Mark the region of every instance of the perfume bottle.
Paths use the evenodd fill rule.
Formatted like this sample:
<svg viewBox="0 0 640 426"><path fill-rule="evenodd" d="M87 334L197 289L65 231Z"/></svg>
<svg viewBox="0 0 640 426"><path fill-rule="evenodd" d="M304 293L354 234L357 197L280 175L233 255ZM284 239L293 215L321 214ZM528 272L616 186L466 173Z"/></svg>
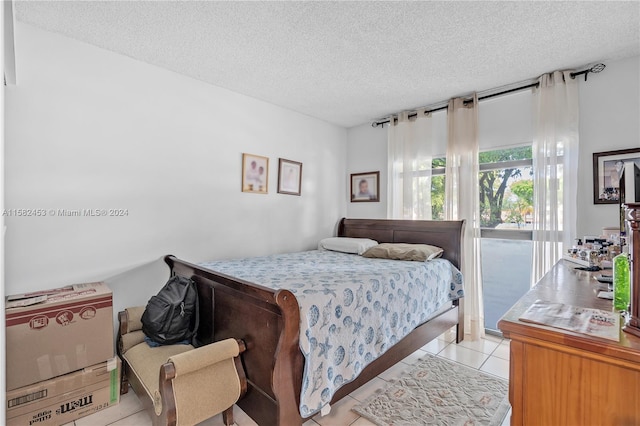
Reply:
<svg viewBox="0 0 640 426"><path fill-rule="evenodd" d="M627 311L630 300L630 273L629 258L627 253L623 252L615 257L613 260L613 276L614 298L613 304L616 311Z"/></svg>

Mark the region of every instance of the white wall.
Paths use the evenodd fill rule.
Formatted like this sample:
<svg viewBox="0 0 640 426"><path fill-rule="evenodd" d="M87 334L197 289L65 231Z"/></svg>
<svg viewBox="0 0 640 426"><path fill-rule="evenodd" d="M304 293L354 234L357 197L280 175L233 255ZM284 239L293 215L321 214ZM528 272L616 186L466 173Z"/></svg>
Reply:
<svg viewBox="0 0 640 426"><path fill-rule="evenodd" d="M387 130L379 127L373 128L370 123L366 123L349 129L347 135L348 140L347 149L347 156L348 162L347 171L344 181L346 193L349 194L351 189L350 174L380 171L380 187L379 202L347 202L347 218L387 218Z"/></svg>
<svg viewBox="0 0 640 426"><path fill-rule="evenodd" d="M617 226L617 207L613 205L593 205L592 153L604 151L640 147L640 56L617 61L608 62L605 70L599 74L591 74L586 82L580 76L580 150L578 194L578 217L577 228L578 236L598 234L604 226ZM531 112L531 91L525 91L480 102L479 111L479 136L481 149L496 146L518 145L532 142ZM387 130L365 124L348 130L347 168L350 172L376 170L384 171L385 180L387 164L386 141ZM380 203L350 203L346 209L349 217L386 217L386 187ZM436 132L446 132L446 123L438 122Z"/></svg>
<svg viewBox="0 0 640 426"><path fill-rule="evenodd" d="M18 22L16 27L17 85L6 87L5 209L128 209L126 217L6 217L6 290L8 294L106 278L113 284L116 309L128 304L144 303L167 279L166 270L158 259L170 253L191 261L254 255L316 248L318 239L332 235L337 221L346 213L347 192L344 184L346 165L346 129L222 89ZM241 156L243 152L270 157L269 195L241 193ZM276 193L278 156L303 163L302 197Z"/></svg>
<svg viewBox="0 0 640 426"><path fill-rule="evenodd" d="M578 185L578 211L577 230L579 236L599 234L603 227L619 225L617 205L593 205L593 168L592 163L593 153L614 150L632 148L640 148L640 56L606 63L606 68L602 73L589 75L586 84L581 77L580 94L580 156L578 173L581 178Z"/></svg>

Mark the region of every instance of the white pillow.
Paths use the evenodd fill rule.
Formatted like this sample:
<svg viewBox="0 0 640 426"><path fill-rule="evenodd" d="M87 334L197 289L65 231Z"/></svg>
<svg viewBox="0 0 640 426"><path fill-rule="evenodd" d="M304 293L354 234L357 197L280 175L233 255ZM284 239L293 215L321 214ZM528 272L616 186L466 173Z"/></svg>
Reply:
<svg viewBox="0 0 640 426"><path fill-rule="evenodd" d="M335 237L329 237L331 238L326 238L320 241L318 245L318 250L328 250L361 255L370 248L379 245L377 241L371 239L363 238Z"/></svg>

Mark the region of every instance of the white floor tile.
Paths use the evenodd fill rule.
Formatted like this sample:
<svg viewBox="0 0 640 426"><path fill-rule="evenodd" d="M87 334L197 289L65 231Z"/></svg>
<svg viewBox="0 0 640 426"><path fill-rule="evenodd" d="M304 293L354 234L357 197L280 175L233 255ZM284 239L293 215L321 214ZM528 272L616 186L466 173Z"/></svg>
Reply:
<svg viewBox="0 0 640 426"><path fill-rule="evenodd" d="M491 355L502 359L509 360L510 358L510 341L503 341L505 342L501 343Z"/></svg>
<svg viewBox="0 0 640 426"><path fill-rule="evenodd" d="M120 402L113 406L97 412L89 416L74 421L76 426L105 426L132 415L143 410L143 406L136 394L130 389L128 393L120 396Z"/></svg>
<svg viewBox="0 0 640 426"><path fill-rule="evenodd" d="M481 339L473 341L467 340L462 341L458 345L463 347L481 352L485 354L489 355L499 346L500 342L495 341L487 339Z"/></svg>
<svg viewBox="0 0 640 426"><path fill-rule="evenodd" d="M441 351L448 345L450 344L450 343L442 339L434 339L421 348L423 350L434 355L439 353Z"/></svg>
<svg viewBox="0 0 640 426"><path fill-rule="evenodd" d="M502 337L486 333L485 334L484 339L492 341L499 343L501 343L505 340Z"/></svg>
<svg viewBox="0 0 640 426"><path fill-rule="evenodd" d="M301 425L303 426L316 426L320 425L313 420L314 419L310 419L308 420Z"/></svg>
<svg viewBox="0 0 640 426"><path fill-rule="evenodd" d="M488 357L488 355L482 353L474 350L463 347L459 345L452 344L447 346L444 350L440 352L439 356L455 361L474 368L478 369Z"/></svg>
<svg viewBox="0 0 640 426"><path fill-rule="evenodd" d="M359 388L348 395L360 402L362 402L372 395L378 390L384 388L388 383L382 379L375 377L364 385Z"/></svg>
<svg viewBox="0 0 640 426"><path fill-rule="evenodd" d="M110 426L152 426L152 421L147 412L145 411L141 411L130 416L124 418L111 424ZM92 415L87 418L92 419ZM88 423L88 425L93 425L93 423Z"/></svg>
<svg viewBox="0 0 640 426"><path fill-rule="evenodd" d="M317 415L312 418L317 423L324 426L349 425L357 419L359 415L350 409L359 402L353 398L347 396L331 407L331 411L328 415L324 416Z"/></svg>
<svg viewBox="0 0 640 426"><path fill-rule="evenodd" d="M408 365L401 362L396 364L383 372L377 376L386 381L391 381L400 378L402 374L409 369Z"/></svg>
<svg viewBox="0 0 640 426"><path fill-rule="evenodd" d="M480 370L487 373L492 374L505 379L509 380L509 361L494 356L490 356L481 367Z"/></svg>
<svg viewBox="0 0 640 426"><path fill-rule="evenodd" d="M352 425L349 426L375 426L375 423L370 422L370 421L363 417L359 417L357 420L350 424Z"/></svg>

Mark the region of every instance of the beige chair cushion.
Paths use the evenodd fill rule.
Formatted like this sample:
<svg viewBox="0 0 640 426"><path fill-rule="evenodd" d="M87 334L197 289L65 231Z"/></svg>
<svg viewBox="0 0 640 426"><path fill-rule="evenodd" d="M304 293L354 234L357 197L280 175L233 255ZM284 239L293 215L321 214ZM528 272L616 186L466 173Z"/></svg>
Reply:
<svg viewBox="0 0 640 426"><path fill-rule="evenodd" d="M127 361L131 371L142 383L147 393L153 397L155 392L159 387L159 378L160 366L167 362L170 357L194 349L192 345L169 345L152 348L147 343L143 342L133 347L123 354L123 358Z"/></svg>

